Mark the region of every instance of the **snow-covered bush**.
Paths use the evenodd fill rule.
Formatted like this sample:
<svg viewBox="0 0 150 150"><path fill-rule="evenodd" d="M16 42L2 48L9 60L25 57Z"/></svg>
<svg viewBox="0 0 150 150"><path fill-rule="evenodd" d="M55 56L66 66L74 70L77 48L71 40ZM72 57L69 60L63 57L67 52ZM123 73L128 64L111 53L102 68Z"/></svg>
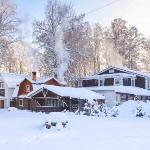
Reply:
<svg viewBox="0 0 150 150"><path fill-rule="evenodd" d="M116 116L121 117L149 117L150 115L150 102L146 101L148 102L138 101L130 100L125 102L124 102L121 104L117 106L115 106L109 111L109 115L113 117L118 117Z"/></svg>
<svg viewBox="0 0 150 150"><path fill-rule="evenodd" d="M63 129L61 128L66 128L69 122L69 120L65 113L61 112L56 112L58 113L50 113L48 117L47 116L45 123L44 121L44 125L47 129L56 128L58 130Z"/></svg>
<svg viewBox="0 0 150 150"><path fill-rule="evenodd" d="M116 117L120 114L119 113L118 105L114 106L110 111L109 109L109 115L112 117Z"/></svg>
<svg viewBox="0 0 150 150"><path fill-rule="evenodd" d="M81 114L91 116L105 116L106 117L108 113L107 112L108 110L105 104L104 103L100 104L99 104L96 102L91 103L93 104L89 103L85 103L85 107L84 107L82 112L81 113Z"/></svg>

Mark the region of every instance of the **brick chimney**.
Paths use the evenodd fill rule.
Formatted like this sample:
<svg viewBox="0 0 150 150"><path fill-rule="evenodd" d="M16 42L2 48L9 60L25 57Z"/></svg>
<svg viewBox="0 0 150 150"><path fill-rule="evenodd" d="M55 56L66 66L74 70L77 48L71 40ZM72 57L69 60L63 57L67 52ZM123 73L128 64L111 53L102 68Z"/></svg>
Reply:
<svg viewBox="0 0 150 150"><path fill-rule="evenodd" d="M36 72L34 70L32 73L32 80L35 81L36 81Z"/></svg>

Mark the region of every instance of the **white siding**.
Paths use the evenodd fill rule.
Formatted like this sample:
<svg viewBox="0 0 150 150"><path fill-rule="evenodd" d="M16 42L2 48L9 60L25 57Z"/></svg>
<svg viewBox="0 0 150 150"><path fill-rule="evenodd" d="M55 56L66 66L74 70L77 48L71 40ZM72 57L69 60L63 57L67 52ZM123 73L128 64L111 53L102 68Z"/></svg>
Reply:
<svg viewBox="0 0 150 150"><path fill-rule="evenodd" d="M5 95L4 104L4 108L6 108L10 107L10 100L12 97L12 93L13 95L14 88L8 88L7 84L5 83L4 82L5 91Z"/></svg>
<svg viewBox="0 0 150 150"><path fill-rule="evenodd" d="M106 104L110 107L114 106L117 102L117 93L116 95L115 91L104 91L100 90L102 91L96 91L95 89L95 92L99 93L105 96L105 100Z"/></svg>

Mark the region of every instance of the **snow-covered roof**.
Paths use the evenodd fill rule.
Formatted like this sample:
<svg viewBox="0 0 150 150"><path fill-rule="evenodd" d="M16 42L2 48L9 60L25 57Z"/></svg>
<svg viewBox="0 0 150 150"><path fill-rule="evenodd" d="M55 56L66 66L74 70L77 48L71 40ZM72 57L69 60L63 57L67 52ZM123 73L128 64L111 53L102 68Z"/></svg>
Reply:
<svg viewBox="0 0 150 150"><path fill-rule="evenodd" d="M33 91L27 95L27 97L31 97L38 91L42 90L44 88L60 96L64 97L68 97L82 99L86 99L90 101L93 101L95 99L105 99L105 97L98 93L91 91L87 89L82 88L66 87L57 86L51 85L41 85L41 87L40 88Z"/></svg>
<svg viewBox="0 0 150 150"><path fill-rule="evenodd" d="M12 98L16 98L18 96L19 86L16 86L14 92L13 90Z"/></svg>
<svg viewBox="0 0 150 150"><path fill-rule="evenodd" d="M111 74L107 74L97 75L89 76L81 79L88 79L86 80L90 79L94 79L93 78L95 79L104 78L119 77L123 77L130 78L135 78L136 76L137 75L126 73L115 73Z"/></svg>
<svg viewBox="0 0 150 150"><path fill-rule="evenodd" d="M150 73L146 73L139 71L133 70L123 67L119 68L121 67L113 66L111 66L103 70L99 73L97 74L100 74L107 70L112 69L110 68L120 70L125 72L138 75L146 77L150 77Z"/></svg>
<svg viewBox="0 0 150 150"><path fill-rule="evenodd" d="M55 80L62 85L66 85L66 81L65 83L63 82L58 81L56 78L52 77L39 77L38 79L37 77L36 83L44 83L50 80L54 79Z"/></svg>
<svg viewBox="0 0 150 150"><path fill-rule="evenodd" d="M21 75L13 73L1 73L1 76L6 84L7 84L8 88L14 88L26 77L23 75Z"/></svg>
<svg viewBox="0 0 150 150"><path fill-rule="evenodd" d="M145 89L137 87L129 86L101 86L97 87L87 87L87 89L95 91L114 91L120 93L125 93L137 95L142 96L150 96L150 90Z"/></svg>

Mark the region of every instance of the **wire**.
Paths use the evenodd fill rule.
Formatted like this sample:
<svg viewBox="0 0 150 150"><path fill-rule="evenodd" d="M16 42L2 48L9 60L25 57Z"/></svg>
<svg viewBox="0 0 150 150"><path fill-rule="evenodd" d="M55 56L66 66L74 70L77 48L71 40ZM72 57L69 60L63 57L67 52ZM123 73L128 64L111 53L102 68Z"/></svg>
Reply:
<svg viewBox="0 0 150 150"><path fill-rule="evenodd" d="M96 12L111 5L120 1L122 0L115 0L111 2L106 4L105 5L98 8L92 10L85 13L85 15Z"/></svg>

